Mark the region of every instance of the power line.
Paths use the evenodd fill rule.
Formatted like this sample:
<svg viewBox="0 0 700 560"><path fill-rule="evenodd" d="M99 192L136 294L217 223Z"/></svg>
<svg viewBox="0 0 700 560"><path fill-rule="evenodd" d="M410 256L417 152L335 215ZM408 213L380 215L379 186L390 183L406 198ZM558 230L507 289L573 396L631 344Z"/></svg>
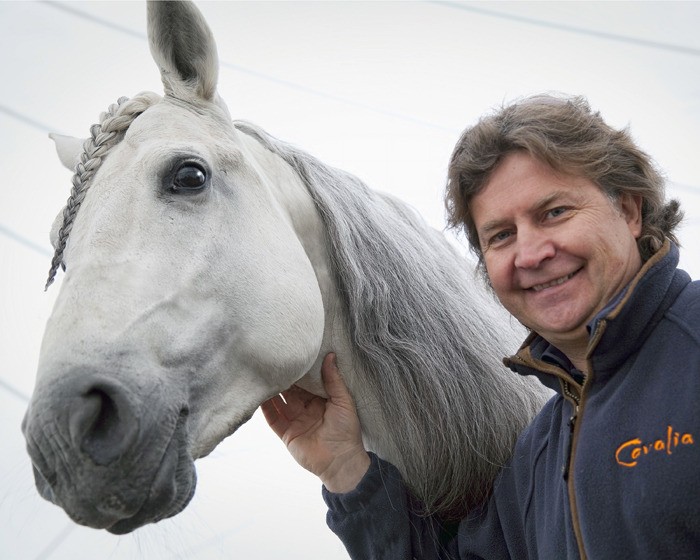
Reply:
<svg viewBox="0 0 700 560"><path fill-rule="evenodd" d="M695 56L700 56L700 49L696 48L627 36L559 23L507 13L452 1L436 0L425 0L428 3L496 18L509 20L551 29L639 46ZM63 11L136 38L146 40L146 34L117 24L62 3L45 0L41 0L42 3Z"/></svg>
<svg viewBox="0 0 700 560"><path fill-rule="evenodd" d="M428 3L480 14L563 31L642 46L697 56L700 55L700 49L613 34L511 14L455 2L436 0L427 0ZM318 90L298 83L285 80L239 65L225 61L220 61L221 66L252 77L307 94L394 118L404 121L458 135L462 130L420 119L403 113L396 112ZM147 41L147 35L63 3L42 0L43 4L104 27L143 41ZM0 111L34 128L45 132L53 129L47 125L0 104ZM673 183L675 187L695 194L700 191L700 187Z"/></svg>
<svg viewBox="0 0 700 560"><path fill-rule="evenodd" d="M0 104L0 113L4 113L8 116L31 127L44 132L55 129L41 122L35 120L23 114L9 108ZM263 79L271 80L290 87L294 87L302 91L312 94L324 96L330 99L334 99L334 96L327 95L302 86L297 85L270 77L264 75L248 69L231 64L230 67L241 72L245 72ZM25 238L0 224L0 233L6 235L23 244L43 254L51 254L46 249ZM415 123L436 128L455 133L460 132L456 129L452 129L424 121L418 120L396 113L391 115L399 119L406 120L410 120ZM669 186L694 194L700 194L700 186L677 183L672 181L668 181ZM349 103L361 108L378 111L372 107L339 98L335 98L336 101ZM385 110L380 112L388 114Z"/></svg>
<svg viewBox="0 0 700 560"><path fill-rule="evenodd" d="M63 544L70 535L75 529L76 525L73 523L67 523L61 531L50 540L43 550L41 550L34 560L45 560L51 557L59 545Z"/></svg>
<svg viewBox="0 0 700 560"><path fill-rule="evenodd" d="M668 180L668 186L672 187L673 189L688 192L696 195L700 194L700 187L693 185L683 184Z"/></svg>
<svg viewBox="0 0 700 560"><path fill-rule="evenodd" d="M0 234L5 236L41 255L46 257L50 257L54 254L46 247L37 243L18 233L12 229L0 223Z"/></svg>
<svg viewBox="0 0 700 560"><path fill-rule="evenodd" d="M224 61L220 61L222 67L310 95L388 116L404 121L458 135L460 130L420 119L404 114L369 105L314 89L301 84L285 80L239 65ZM673 45L610 34L518 16L453 2L435 0L429 3L515 21L613 40L631 43L647 47L657 48L696 55L700 54L700 50ZM63 11L75 17L81 18L106 28L143 41L148 41L145 34L88 13L68 5L43 0L44 5ZM45 132L55 129L46 124L14 110L4 105L0 105L0 112L33 128ZM44 255L50 255L49 251L8 228L0 225L0 233ZM696 194L700 191L700 187L671 183L678 189Z"/></svg>
<svg viewBox="0 0 700 560"><path fill-rule="evenodd" d="M223 61L220 61L221 66L267 81L307 94L383 115L422 126L450 133L452 135L456 135L460 133L461 129L440 124L424 120L402 113L392 111L379 107L363 103L344 97L331 94L318 90L293 82L281 79L241 66Z"/></svg>
<svg viewBox="0 0 700 560"><path fill-rule="evenodd" d="M425 0L429 3L503 19L507 19L533 25L610 40L696 56L700 56L700 49L613 34L520 16L448 1ZM459 134L462 129L419 119L410 115L389 110L325 92L294 82L282 79L236 64L220 60L221 66L247 75L307 94L416 124L454 134ZM140 40L147 41L147 35L68 5L57 2L42 0L43 4L63 11L69 14Z"/></svg>
<svg viewBox="0 0 700 560"><path fill-rule="evenodd" d="M406 114L395 112L317 90L298 83L285 80L239 65L224 61L219 61L222 67L310 95L381 114L404 121L458 135L462 130L420 119ZM542 26L570 32L589 35L612 40L700 56L700 49L668 44L606 33L509 14L455 2L435 0L428 0L429 3L504 19L508 19L534 25ZM42 0L42 4L65 12L71 15L140 40L148 41L145 34L107 20L62 3ZM46 132L54 128L3 105L0 105L1 112L35 129ZM700 191L700 186L674 184L678 188L695 193ZM10 232L10 236L21 242L26 243L18 234ZM0 226L0 232L7 234Z"/></svg>
<svg viewBox="0 0 700 560"><path fill-rule="evenodd" d="M48 248L33 241L10 228L0 223L0 234L45 257L51 257L52 253ZM0 105L0 112L28 126L44 133L54 129L46 124L14 110L4 105Z"/></svg>
<svg viewBox="0 0 700 560"><path fill-rule="evenodd" d="M24 114L18 112L4 105L0 105L0 112L31 127L40 131L46 133L52 130L55 130L44 123L36 120Z"/></svg>
<svg viewBox="0 0 700 560"><path fill-rule="evenodd" d="M644 47L662 50L694 56L700 56L700 49L696 48L627 36L564 24L551 22L539 19L506 13L456 2L437 0L427 0L430 3L450 8L465 11L496 18L509 20L536 26L572 33Z"/></svg>
<svg viewBox="0 0 700 560"><path fill-rule="evenodd" d="M461 129L423 120L410 115L359 102L348 98L331 94L294 82L282 79L239 65L222 60L219 60L220 66L252 77L307 94L383 115L429 128L440 130L453 135L459 134ZM121 33L127 34L132 37L147 41L146 35L75 8L56 2L51 2L44 0L43 4L66 12L72 15Z"/></svg>
<svg viewBox="0 0 700 560"><path fill-rule="evenodd" d="M118 24L106 19L98 17L63 3L45 0L41 0L41 3L66 12L70 14L92 22L138 39L147 40L147 36L146 34Z"/></svg>
<svg viewBox="0 0 700 560"><path fill-rule="evenodd" d="M9 393L26 403L30 400L28 396L4 380L0 379L0 388L4 389Z"/></svg>

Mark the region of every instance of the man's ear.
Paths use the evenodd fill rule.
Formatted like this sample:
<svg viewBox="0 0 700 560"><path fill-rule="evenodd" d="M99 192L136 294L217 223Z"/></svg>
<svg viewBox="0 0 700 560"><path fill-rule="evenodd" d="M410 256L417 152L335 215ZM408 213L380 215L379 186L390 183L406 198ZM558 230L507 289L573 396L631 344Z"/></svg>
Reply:
<svg viewBox="0 0 700 560"><path fill-rule="evenodd" d="M62 164L73 173L77 164L80 160L80 156L83 150L84 139L81 139L54 133L50 133L49 136L54 142L57 153Z"/></svg>
<svg viewBox="0 0 700 560"><path fill-rule="evenodd" d="M634 195L627 193L623 193L619 199L620 210L627 223L630 230L634 237L638 239L641 234L642 228L642 207L643 201L641 195Z"/></svg>

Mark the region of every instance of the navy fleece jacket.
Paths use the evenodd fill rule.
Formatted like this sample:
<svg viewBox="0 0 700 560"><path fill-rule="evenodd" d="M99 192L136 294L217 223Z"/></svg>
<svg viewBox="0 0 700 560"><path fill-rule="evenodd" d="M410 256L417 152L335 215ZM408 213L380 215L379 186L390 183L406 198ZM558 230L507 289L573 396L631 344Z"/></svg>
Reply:
<svg viewBox="0 0 700 560"><path fill-rule="evenodd" d="M534 332L506 364L520 374L533 375L558 392L518 439L511 461L502 469L488 502L461 521L456 532L449 535L436 519L415 516L417 509L394 467L372 455L372 466L356 489L346 494L323 493L329 508L327 521L354 559L552 559L700 559L700 282L691 282L689 276L678 268L678 249L668 242L590 325L589 372L585 380L577 376L564 356Z"/></svg>

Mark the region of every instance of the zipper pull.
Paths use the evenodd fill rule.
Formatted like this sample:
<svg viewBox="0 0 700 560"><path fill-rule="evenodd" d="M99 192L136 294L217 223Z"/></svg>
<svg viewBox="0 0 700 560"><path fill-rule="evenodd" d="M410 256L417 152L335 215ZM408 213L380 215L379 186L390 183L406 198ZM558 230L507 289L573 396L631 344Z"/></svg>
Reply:
<svg viewBox="0 0 700 560"><path fill-rule="evenodd" d="M578 407L576 407L573 414L570 418L568 424L570 429L569 433L569 437L567 445L567 450L565 456L566 457L565 462L562 468L563 480L568 481L570 467L572 448L575 425L577 419Z"/></svg>

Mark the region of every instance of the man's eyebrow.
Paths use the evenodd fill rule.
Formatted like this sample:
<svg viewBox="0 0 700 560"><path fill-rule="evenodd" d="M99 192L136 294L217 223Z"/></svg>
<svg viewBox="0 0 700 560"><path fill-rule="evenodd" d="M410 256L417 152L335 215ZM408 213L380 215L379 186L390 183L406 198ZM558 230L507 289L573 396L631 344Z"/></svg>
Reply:
<svg viewBox="0 0 700 560"><path fill-rule="evenodd" d="M509 223L509 220L501 219L497 219L486 222L481 228L479 228L477 233L481 237L485 237L493 231L500 229L504 226Z"/></svg>
<svg viewBox="0 0 700 560"><path fill-rule="evenodd" d="M537 213L542 210L549 206L554 202L562 198L568 198L569 192L565 191L556 191L544 197L538 201L530 208L529 213Z"/></svg>
<svg viewBox="0 0 700 560"><path fill-rule="evenodd" d="M556 201L563 198L570 198L571 193L568 191L556 191L551 193L534 203L528 210L528 214L536 214ZM494 231L502 228L510 223L510 219L496 219L485 222L477 231L477 232L480 237L485 237Z"/></svg>

